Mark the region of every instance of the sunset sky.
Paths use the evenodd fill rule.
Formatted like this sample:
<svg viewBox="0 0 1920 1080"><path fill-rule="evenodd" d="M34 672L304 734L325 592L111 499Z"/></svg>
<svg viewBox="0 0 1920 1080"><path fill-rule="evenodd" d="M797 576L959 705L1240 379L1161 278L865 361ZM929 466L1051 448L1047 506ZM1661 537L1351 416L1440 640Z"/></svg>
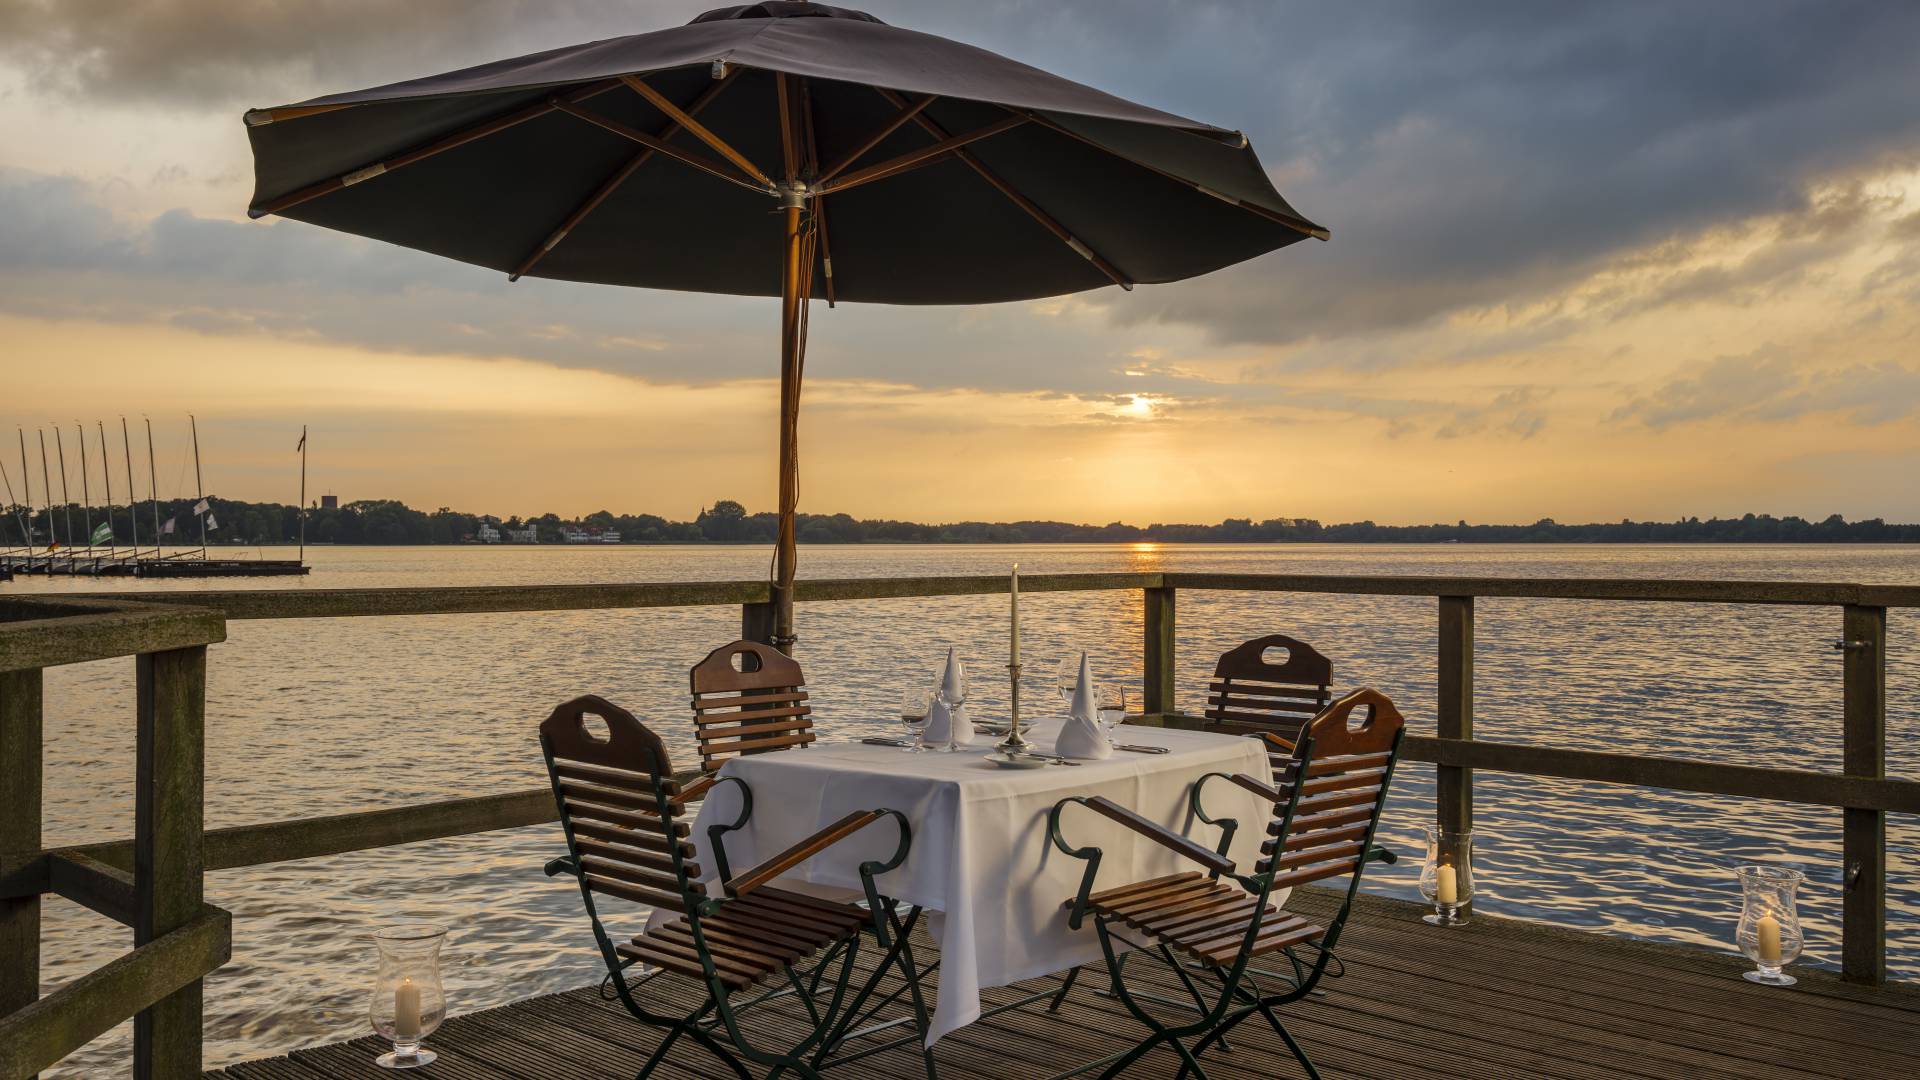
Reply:
<svg viewBox="0 0 1920 1080"><path fill-rule="evenodd" d="M1247 132L1283 195L1334 234L1189 282L977 308L814 307L803 422L801 510L928 520L1042 518L1139 523L1301 515L1330 521L1584 521L1758 512L1920 520L1920 4L1902 3L1309 3L1098 0L875 0L858 6L891 23L962 39L1168 111ZM523 280L287 221L245 219L252 178L243 111L684 21L713 3L633 0L169 0L0 0L0 458L19 485L14 426L154 418L163 496L184 493L186 412L198 413L210 490L239 499L293 499L299 426L313 429L310 492L506 514L648 511L684 519L719 497L773 506L777 302Z"/></svg>

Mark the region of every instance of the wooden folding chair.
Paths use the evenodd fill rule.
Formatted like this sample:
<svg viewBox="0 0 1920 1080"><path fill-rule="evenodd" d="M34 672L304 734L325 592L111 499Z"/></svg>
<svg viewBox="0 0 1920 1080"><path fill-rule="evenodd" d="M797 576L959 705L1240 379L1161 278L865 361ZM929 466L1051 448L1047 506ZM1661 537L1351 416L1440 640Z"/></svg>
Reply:
<svg viewBox="0 0 1920 1080"><path fill-rule="evenodd" d="M802 747L816 741L804 678L799 663L770 646L744 639L716 648L689 670L689 685L702 770L706 775L689 787L689 798L698 798L714 781L714 773L731 757Z"/></svg>
<svg viewBox="0 0 1920 1080"><path fill-rule="evenodd" d="M1074 930L1093 919L1116 997L1151 1033L1131 1049L1058 1075L1065 1077L1108 1063L1102 1078L1114 1077L1157 1045L1168 1045L1183 1061L1179 1076L1207 1076L1198 1059L1248 1017L1262 1015L1313 1077L1319 1073L1273 1010L1312 993L1329 964L1368 861L1395 861L1373 841L1399 751L1405 721L1387 697L1371 689L1354 692L1332 704L1304 727L1285 775L1277 786L1246 775L1210 774L1197 782L1190 797L1196 816L1222 832L1217 847L1210 848L1099 796L1062 799L1049 814L1050 839L1060 851L1088 863L1078 895L1066 903ZM1076 803L1153 840L1202 868L1094 892L1101 849L1071 846L1061 830L1062 810ZM1219 777L1271 800L1276 810L1255 872L1242 875L1227 855L1238 821L1206 815L1201 798L1205 783ZM1116 942L1161 959L1175 972L1192 998L1193 1022L1168 1025L1148 1012L1123 982L1124 955L1116 951ZM1349 878L1341 907L1325 927L1277 909L1269 902L1272 891L1343 876ZM1279 953L1291 962L1291 976L1255 970L1253 961Z"/></svg>
<svg viewBox="0 0 1920 1080"><path fill-rule="evenodd" d="M735 821L711 826L709 850L722 892L714 896L703 883L683 816L689 796L676 785L668 753L661 739L630 714L598 697L586 696L561 704L540 726L540 738L569 851L546 865L547 874L575 876L615 993L633 1016L668 1033L637 1076L648 1077L683 1034L705 1048L744 1080L751 1080L742 1060L810 1078L841 1062L830 1058L885 973L897 966L906 978L918 1031L924 1039L928 1017L895 903L878 892L875 879L905 861L911 841L907 820L895 810L857 811L753 868L735 874L726 860L724 836L745 826L752 815L752 791L735 777L719 780L737 784L743 806ZM771 881L852 834L887 817L897 822L900 840L889 860L863 862L859 867L867 908L773 888ZM803 1004L813 1029L783 1050L764 1050L749 1040L739 1021L742 1009L774 995L770 993L736 1005L732 996L775 981L784 982ZM653 1011L639 1000L625 970L636 961L704 983L709 997L696 1011L678 1017ZM605 928L598 906L608 896L677 914L677 918L621 943ZM863 933L871 933L885 952L860 990L848 994ZM804 977L794 966L825 950L827 955ZM837 974L830 994L820 987L838 955ZM606 723L604 739L587 729L589 715ZM930 1080L934 1076L931 1055L922 1053Z"/></svg>
<svg viewBox="0 0 1920 1080"><path fill-rule="evenodd" d="M1297 739L1302 726L1326 708L1330 700L1331 660L1306 643L1280 633L1250 640L1222 654L1209 684L1204 716L1210 721L1236 731L1274 735L1289 749ZM1286 659L1278 663L1268 661L1265 654L1274 649L1286 650Z"/></svg>

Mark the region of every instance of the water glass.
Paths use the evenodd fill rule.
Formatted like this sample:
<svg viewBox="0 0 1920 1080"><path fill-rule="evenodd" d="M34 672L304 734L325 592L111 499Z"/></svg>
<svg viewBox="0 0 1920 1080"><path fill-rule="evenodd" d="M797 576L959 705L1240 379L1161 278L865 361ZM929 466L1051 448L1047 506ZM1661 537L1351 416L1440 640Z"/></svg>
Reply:
<svg viewBox="0 0 1920 1080"><path fill-rule="evenodd" d="M1473 896L1472 851L1473 832L1444 830L1434 825L1422 826L1426 836L1426 857L1421 869L1419 888L1422 895L1435 906L1435 913L1423 917L1423 921L1436 926L1461 926L1469 922L1463 910Z"/></svg>
<svg viewBox="0 0 1920 1080"><path fill-rule="evenodd" d="M392 1069L418 1068L436 1060L437 1054L420 1046L423 1039L438 1028L446 1016L446 1002L438 968L438 956L447 932L443 926L415 922L392 925L377 930L373 936L379 951L379 961L369 1003L369 1021L376 1032L393 1043L394 1050L376 1057L377 1066Z"/></svg>
<svg viewBox="0 0 1920 1080"><path fill-rule="evenodd" d="M1743 890L1743 909L1736 931L1736 941L1743 954L1756 965L1756 970L1743 973L1746 979L1766 985L1791 986L1798 981L1781 970L1801 954L1803 938L1797 911L1797 889L1805 879L1800 871L1784 867L1756 865L1738 867L1736 873Z"/></svg>
<svg viewBox="0 0 1920 1080"><path fill-rule="evenodd" d="M934 692L924 687L906 689L903 696L900 715L903 724L907 730L911 745L904 748L904 752L919 753L928 749L924 744L924 736L930 720L930 711Z"/></svg>

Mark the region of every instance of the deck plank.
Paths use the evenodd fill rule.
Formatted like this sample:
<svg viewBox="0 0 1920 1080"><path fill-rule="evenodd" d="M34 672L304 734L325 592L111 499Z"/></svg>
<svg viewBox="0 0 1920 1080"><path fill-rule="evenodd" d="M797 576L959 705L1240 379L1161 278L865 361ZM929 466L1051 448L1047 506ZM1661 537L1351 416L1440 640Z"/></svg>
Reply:
<svg viewBox="0 0 1920 1080"><path fill-rule="evenodd" d="M1685 1075L1698 1080L1920 1075L1920 989L1907 985L1873 988L1844 983L1828 972L1797 969L1803 983L1790 991L1759 987L1741 980L1739 957L1481 916L1468 927L1442 931L1419 922L1414 904L1363 897L1339 949L1347 972L1322 984L1329 994L1294 1004L1282 1016L1327 1076L1378 1080L1515 1075L1572 1080ZM427 1043L443 1055L432 1074L454 1080L631 1076L660 1038L590 987L451 1018ZM984 1020L943 1038L934 1051L944 1077L1027 1078L1121 1050L1142 1030L1118 1002L1102 994L1104 974L1089 970L1057 1014L1038 1004ZM225 1080L299 1080L306 1077L391 1078L371 1064L382 1045L368 1038L240 1064L207 1075ZM1250 1022L1234 1031L1232 1052L1208 1055L1209 1071L1219 1076L1298 1077L1301 1070L1267 1026ZM772 1049L801 1038L807 1030L798 1006L788 999L750 1010L744 1022L752 1036ZM907 1045L868 1058L837 1075L911 1080L925 1076L918 1053ZM721 1075L720 1063L684 1039L655 1075L667 1080ZM640 992L662 1012L690 1010L701 998L693 982L672 975L658 977ZM1178 1071L1178 1058L1159 1048L1126 1071L1129 1078L1167 1077ZM1184 998L1173 976L1141 964L1128 986ZM1310 917L1325 918L1336 898L1307 888L1288 906ZM986 1007L1058 985L1057 976L984 993Z"/></svg>

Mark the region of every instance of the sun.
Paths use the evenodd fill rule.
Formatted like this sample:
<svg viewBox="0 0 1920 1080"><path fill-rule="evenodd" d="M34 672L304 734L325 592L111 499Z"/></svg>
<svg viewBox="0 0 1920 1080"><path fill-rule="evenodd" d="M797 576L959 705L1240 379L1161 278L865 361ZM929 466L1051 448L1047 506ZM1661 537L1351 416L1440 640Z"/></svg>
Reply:
<svg viewBox="0 0 1920 1080"><path fill-rule="evenodd" d="M1133 394L1130 402L1125 408L1127 412L1136 417L1148 417L1154 414L1155 402L1149 395L1141 394Z"/></svg>

